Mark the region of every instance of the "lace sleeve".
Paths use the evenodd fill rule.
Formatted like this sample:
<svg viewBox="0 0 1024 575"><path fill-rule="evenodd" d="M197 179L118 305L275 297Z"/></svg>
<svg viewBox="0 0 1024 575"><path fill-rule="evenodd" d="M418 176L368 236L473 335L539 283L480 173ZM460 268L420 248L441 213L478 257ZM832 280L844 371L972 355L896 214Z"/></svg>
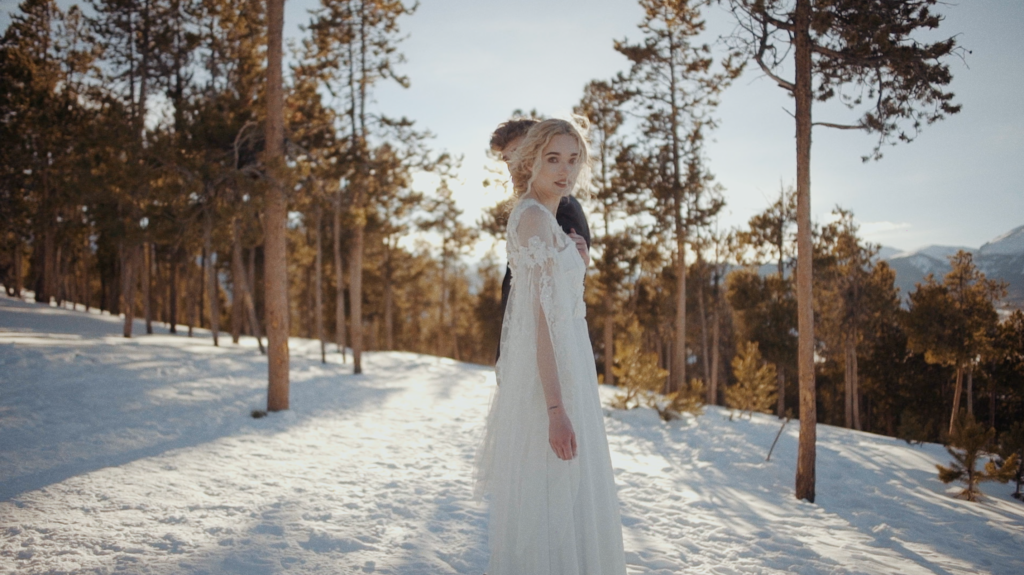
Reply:
<svg viewBox="0 0 1024 575"><path fill-rule="evenodd" d="M515 230L515 240L518 245L517 270L513 273L520 274L519 284L529 292L537 333L536 349L538 366L547 406L562 405L563 396L558 374L558 364L553 335L560 316L554 301L553 286L557 253L556 228L551 215L544 212L545 208L538 205L526 207Z"/></svg>

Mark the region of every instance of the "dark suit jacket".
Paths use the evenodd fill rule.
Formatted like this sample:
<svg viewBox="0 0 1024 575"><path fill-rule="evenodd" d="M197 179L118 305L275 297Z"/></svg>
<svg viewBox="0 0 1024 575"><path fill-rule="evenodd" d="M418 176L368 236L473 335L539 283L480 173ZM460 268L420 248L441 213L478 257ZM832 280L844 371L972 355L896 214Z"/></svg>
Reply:
<svg viewBox="0 0 1024 575"><path fill-rule="evenodd" d="M591 245L591 237L588 224L581 205L577 199L570 195L561 200L556 213L556 220L566 234L573 230L585 239L588 249ZM509 295L512 277L510 268L507 266L502 286L501 309L502 323ZM499 332L499 346L496 357L500 357L500 329Z"/></svg>

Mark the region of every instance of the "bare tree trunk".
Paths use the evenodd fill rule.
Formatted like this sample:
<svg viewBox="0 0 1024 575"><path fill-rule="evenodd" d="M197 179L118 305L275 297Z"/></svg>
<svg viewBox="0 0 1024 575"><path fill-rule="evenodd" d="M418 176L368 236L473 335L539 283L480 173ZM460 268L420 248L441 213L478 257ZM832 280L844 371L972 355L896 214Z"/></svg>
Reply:
<svg viewBox="0 0 1024 575"><path fill-rule="evenodd" d="M386 284L385 287L384 310L385 349L390 351L394 349L394 340L393 336L394 324L394 289L392 283L392 263L390 257L390 247L386 248L385 277Z"/></svg>
<svg viewBox="0 0 1024 575"><path fill-rule="evenodd" d="M42 268L43 276L41 282L37 282L41 287L41 293L36 293L36 302L45 305L49 306L51 297L55 296L56 278L54 236L53 225L45 225L43 232L43 241Z"/></svg>
<svg viewBox="0 0 1024 575"><path fill-rule="evenodd" d="M444 344L445 335L443 331L447 325L446 320L447 290L447 262L446 257L442 255L441 275L439 303L438 309L439 311L438 325L439 336L435 344L435 355L439 356L443 356L447 350Z"/></svg>
<svg viewBox="0 0 1024 575"><path fill-rule="evenodd" d="M995 378L990 375L989 378L989 428L995 428L996 396L996 385Z"/></svg>
<svg viewBox="0 0 1024 575"><path fill-rule="evenodd" d="M950 421L949 434L952 435L954 431L954 424L956 420L960 406L963 384L964 367L962 365L958 364L956 368L956 376L955 387L951 417Z"/></svg>
<svg viewBox="0 0 1024 575"><path fill-rule="evenodd" d="M153 334L152 322L151 279L150 274L152 262L152 250L153 244L146 242L142 244L143 256L141 259L142 269L141 279L142 285L142 293L144 313L147 334Z"/></svg>
<svg viewBox="0 0 1024 575"><path fill-rule="evenodd" d="M720 350L721 345L720 336L720 319L721 299L718 293L717 279L716 278L713 292L712 331L712 364L710 380L710 384L708 390L708 405L718 405L718 392L721 355Z"/></svg>
<svg viewBox="0 0 1024 575"><path fill-rule="evenodd" d="M853 398L853 422L855 430L863 430L861 419L861 405L859 389L858 356L857 358L856 345L854 345L854 349L851 360L852 364L851 374L852 376L852 381L851 385Z"/></svg>
<svg viewBox="0 0 1024 575"><path fill-rule="evenodd" d="M124 316L123 337L128 338L132 337L132 332L134 316L135 284L134 271L136 267L136 248L122 247L122 277L123 281L122 296L122 308L124 311Z"/></svg>
<svg viewBox="0 0 1024 575"><path fill-rule="evenodd" d="M850 358L855 354L851 336L848 333L844 338L844 395L845 401L844 405L845 409L844 414L845 427L849 429L853 428L853 372L853 360Z"/></svg>
<svg viewBox="0 0 1024 575"><path fill-rule="evenodd" d="M451 289L449 294L451 301L450 305L452 322L451 327L451 331L453 343L453 358L458 361L461 361L461 352L459 344L458 328L459 324L458 305L457 276L453 280Z"/></svg>
<svg viewBox="0 0 1024 575"><path fill-rule="evenodd" d="M197 327L203 327L202 322L206 307L206 276L207 262L209 255L204 246L200 255L200 262L197 279L198 289L197 288L198 299L197 310L195 319Z"/></svg>
<svg viewBox="0 0 1024 575"><path fill-rule="evenodd" d="M776 366L777 368L776 372L777 376L777 417L781 419L785 417L785 375L781 366Z"/></svg>
<svg viewBox="0 0 1024 575"><path fill-rule="evenodd" d="M238 345L245 320L243 298L243 287L246 283L244 267L242 263L243 256L240 242L238 238L238 215L232 218L232 253L231 257L232 293L231 321L232 325L232 342Z"/></svg>
<svg viewBox="0 0 1024 575"><path fill-rule="evenodd" d="M318 206L316 209L316 232L315 281L315 308L317 337L320 342L321 359L322 363L326 364L326 343L324 335L323 314L322 280L323 276L322 224L322 208Z"/></svg>
<svg viewBox="0 0 1024 575"><path fill-rule="evenodd" d="M615 378L613 370L614 364L614 301L610 286L606 286L603 301L605 316L603 331L604 363L604 383L610 385L615 385Z"/></svg>
<svg viewBox="0 0 1024 575"><path fill-rule="evenodd" d="M253 300L242 261L240 219L237 215L233 218L232 237L233 247L232 270L241 306L246 310L251 334L256 338L260 352L266 354L261 338L259 322L255 310Z"/></svg>
<svg viewBox="0 0 1024 575"><path fill-rule="evenodd" d="M677 274L676 295L676 312L674 326L674 336L672 358L670 365L670 375L668 393L682 390L686 384L686 304L687 274L685 254L685 242L681 225L677 225L677 253L676 270Z"/></svg>
<svg viewBox="0 0 1024 575"><path fill-rule="evenodd" d="M701 275L699 278L699 284L698 299L701 327L702 362L704 381L706 384L710 379L710 365L708 335L708 324L705 303L705 285L703 273L704 269L703 265L700 265ZM701 261L698 254L698 262Z"/></svg>
<svg viewBox="0 0 1024 575"><path fill-rule="evenodd" d="M178 271L180 264L181 255L177 250L171 257L169 273L169 293L168 297L169 311L169 330L171 334L177 334L178 308Z"/></svg>
<svg viewBox="0 0 1024 575"><path fill-rule="evenodd" d="M24 285L23 259L24 257L20 240L16 242L14 250L14 261L13 265L14 275L14 283L15 297L20 299L23 297Z"/></svg>
<svg viewBox="0 0 1024 575"><path fill-rule="evenodd" d="M334 207L333 236L334 262L336 293L335 342L338 350L343 356L343 362L347 362L345 310L343 266L341 247L341 227L342 191L339 189Z"/></svg>
<svg viewBox="0 0 1024 575"><path fill-rule="evenodd" d="M967 374L967 397L966 401L967 405L967 414L974 415L973 402L973 363L968 367Z"/></svg>
<svg viewBox="0 0 1024 575"><path fill-rule="evenodd" d="M814 503L815 498L816 470L816 397L814 363L814 330L812 288L812 255L810 189L811 134L812 124L812 68L810 31L811 19L811 0L797 0L793 25L795 40L795 109L796 121L798 264L797 275L798 337L798 370L800 398L799 405L800 428L795 487L795 497Z"/></svg>
<svg viewBox="0 0 1024 575"><path fill-rule="evenodd" d="M210 327L214 345L219 347L219 286L212 248L212 217L208 208L204 215L203 239L206 256L204 260L204 273L208 290Z"/></svg>
<svg viewBox="0 0 1024 575"><path fill-rule="evenodd" d="M190 256L186 254L184 283L185 289L186 320L188 331L188 337L192 337L194 328L198 315L197 310L202 305L199 297L203 291L199 288L198 293L194 290L195 279L194 278L194 264Z"/></svg>
<svg viewBox="0 0 1024 575"><path fill-rule="evenodd" d="M363 334L361 298L362 290L362 264L364 233L363 224L357 223L353 231L352 244L350 252L350 276L349 297L351 320L351 342L353 354L353 374L362 374L361 358L363 343Z"/></svg>
<svg viewBox="0 0 1024 575"><path fill-rule="evenodd" d="M273 180L266 193L265 210L265 303L268 340L268 412L289 409L288 299L286 230L287 208L283 186L284 156L284 101L282 79L282 66L283 0L267 0L268 43L267 54L267 80L266 95L267 107L265 160Z"/></svg>
<svg viewBox="0 0 1024 575"><path fill-rule="evenodd" d="M83 252L82 267L82 290L84 307L86 312L90 311L91 299L91 287L89 275L89 240L87 236L85 240L86 248Z"/></svg>

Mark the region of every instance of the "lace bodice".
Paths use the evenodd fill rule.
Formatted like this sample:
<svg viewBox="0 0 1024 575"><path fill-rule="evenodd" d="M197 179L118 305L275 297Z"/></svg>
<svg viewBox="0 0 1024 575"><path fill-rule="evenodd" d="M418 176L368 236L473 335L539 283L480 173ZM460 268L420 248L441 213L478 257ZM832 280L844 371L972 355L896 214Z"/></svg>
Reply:
<svg viewBox="0 0 1024 575"><path fill-rule="evenodd" d="M523 199L514 209L509 218L507 229L507 255L512 274L512 285L517 286L517 277L525 280L536 272L539 283L541 303L550 323L569 318L585 318L586 309L583 297L586 267L574 244L560 228L554 215L540 203L531 199Z"/></svg>

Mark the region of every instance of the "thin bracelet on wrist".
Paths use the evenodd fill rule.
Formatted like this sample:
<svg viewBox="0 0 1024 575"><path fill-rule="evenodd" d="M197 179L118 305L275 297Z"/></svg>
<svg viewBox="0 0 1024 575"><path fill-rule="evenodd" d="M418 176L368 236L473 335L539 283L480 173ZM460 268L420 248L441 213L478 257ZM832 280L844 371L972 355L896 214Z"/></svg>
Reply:
<svg viewBox="0 0 1024 575"><path fill-rule="evenodd" d="M561 407L561 405L559 404L555 404L557 405L549 406L548 409L551 410Z"/></svg>

